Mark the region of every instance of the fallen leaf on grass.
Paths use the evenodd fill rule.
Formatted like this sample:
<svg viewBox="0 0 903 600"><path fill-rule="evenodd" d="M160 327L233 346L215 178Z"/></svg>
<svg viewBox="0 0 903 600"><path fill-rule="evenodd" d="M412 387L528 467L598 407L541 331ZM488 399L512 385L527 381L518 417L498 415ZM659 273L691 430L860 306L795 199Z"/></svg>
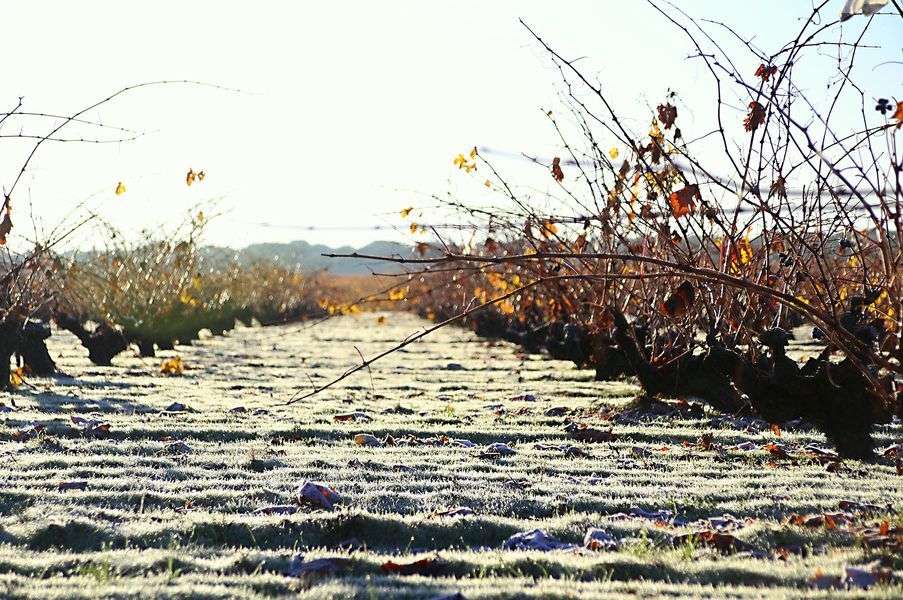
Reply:
<svg viewBox="0 0 903 600"><path fill-rule="evenodd" d="M330 510L334 507L334 504L341 501L341 496L336 492L324 484L308 481L306 481L296 488L296 499L299 504L312 504Z"/></svg>
<svg viewBox="0 0 903 600"><path fill-rule="evenodd" d="M813 528L824 527L829 530L833 530L842 525L849 525L855 520L851 514L843 512L835 512L833 513L812 514L804 515L795 514L788 517L788 522L793 525Z"/></svg>
<svg viewBox="0 0 903 600"><path fill-rule="evenodd" d="M177 357L167 358L161 363L160 372L165 375L174 376L178 376L184 374L185 366L180 356L175 356Z"/></svg>
<svg viewBox="0 0 903 600"><path fill-rule="evenodd" d="M569 409L564 406L555 406L557 407L552 407L544 411L544 415L548 417L557 417L562 416L568 413Z"/></svg>
<svg viewBox="0 0 903 600"><path fill-rule="evenodd" d="M737 444L731 448L743 451L752 451L758 449L758 446L754 442L750 441L746 441Z"/></svg>
<svg viewBox="0 0 903 600"><path fill-rule="evenodd" d="M609 442L615 439L615 436L611 430L605 430L592 428L585 424L575 423L570 423L565 427L565 431L573 438L579 441L594 443L600 443Z"/></svg>
<svg viewBox="0 0 903 600"><path fill-rule="evenodd" d="M509 398L510 401L524 401L531 402L536 401L536 395L529 393L520 394Z"/></svg>
<svg viewBox="0 0 903 600"><path fill-rule="evenodd" d="M844 581L850 588L859 589L868 589L880 583L884 584L891 583L894 579L893 571L887 568L882 568L877 564L873 564L865 567L847 567L845 570L845 576Z"/></svg>
<svg viewBox="0 0 903 600"><path fill-rule="evenodd" d="M679 547L689 543L698 546L703 546L714 549L722 553L738 552L746 548L746 544L742 542L733 535L710 530L705 530L673 536L672 540L672 546Z"/></svg>
<svg viewBox="0 0 903 600"><path fill-rule="evenodd" d="M497 442L487 446L480 456L486 455L491 457L502 456L506 456L516 454L516 451L507 444L499 442Z"/></svg>
<svg viewBox="0 0 903 600"><path fill-rule="evenodd" d="M189 412L190 410L188 406L182 403L178 402L174 402L168 406L165 410L165 412L172 413Z"/></svg>
<svg viewBox="0 0 903 600"><path fill-rule="evenodd" d="M109 433L111 425L103 421L95 419L88 419L73 414L70 418L73 424L86 434L96 436L107 434Z"/></svg>
<svg viewBox="0 0 903 600"><path fill-rule="evenodd" d="M744 527L748 522L741 520L734 516L729 514L725 514L720 517L712 517L698 521L697 523L707 528L720 531L731 530L736 530Z"/></svg>
<svg viewBox="0 0 903 600"><path fill-rule="evenodd" d="M83 480L76 481L70 481L60 482L58 485L58 491L63 492L61 491L76 490L83 491L87 489L88 482Z"/></svg>
<svg viewBox="0 0 903 600"><path fill-rule="evenodd" d="M882 549L898 553L903 553L903 526L891 526L889 522L885 520L875 527L869 527L861 529L855 532L861 537L862 543L865 547L873 550L878 549Z"/></svg>
<svg viewBox="0 0 903 600"><path fill-rule="evenodd" d="M440 511L433 512L430 516L433 517L457 517L470 516L475 514L475 511L469 507L461 506Z"/></svg>
<svg viewBox="0 0 903 600"><path fill-rule="evenodd" d="M636 517L658 522L670 522L674 518L674 514L672 511L665 509L654 510L650 511L637 507L632 507L629 511L629 516Z"/></svg>
<svg viewBox="0 0 903 600"><path fill-rule="evenodd" d="M652 452L645 448L638 446L633 446L631 449L631 453L634 457L639 458L647 458L652 456Z"/></svg>
<svg viewBox="0 0 903 600"><path fill-rule="evenodd" d="M595 528L590 528L585 535L583 543L584 547L591 550L599 550L612 551L617 550L619 546L619 542L614 536L603 529Z"/></svg>
<svg viewBox="0 0 903 600"><path fill-rule="evenodd" d="M560 452L569 457L582 457L584 458L592 456L590 454L578 447L568 444L558 444L539 443L534 444L534 448L539 450L554 451Z"/></svg>
<svg viewBox="0 0 903 600"><path fill-rule="evenodd" d="M191 452L192 450L191 446L183 441L179 440L167 444L164 448L164 452L171 454L182 454Z"/></svg>
<svg viewBox="0 0 903 600"><path fill-rule="evenodd" d="M333 420L340 422L346 422L350 421L359 422L367 422L372 421L371 417L365 413L360 411L355 411L353 412L337 414L333 416Z"/></svg>
<svg viewBox="0 0 903 600"><path fill-rule="evenodd" d="M27 441L35 438L46 431L46 427L42 424L36 423L31 424L21 428L11 434L12 439L16 441Z"/></svg>
<svg viewBox="0 0 903 600"><path fill-rule="evenodd" d="M781 445L774 442L770 442L762 446L762 449L777 458L791 458L787 451L785 447Z"/></svg>
<svg viewBox="0 0 903 600"><path fill-rule="evenodd" d="M376 447L382 446L384 442L375 436L371 434L356 434L354 437L354 441L356 444L361 446Z"/></svg>
<svg viewBox="0 0 903 600"><path fill-rule="evenodd" d="M306 577L320 575L333 575L345 569L350 563L350 559L337 557L319 558L305 561L303 555L297 553L293 558L286 573L287 576L302 577Z"/></svg>
<svg viewBox="0 0 903 600"><path fill-rule="evenodd" d="M840 460L838 453L833 450L823 448L814 444L808 444L802 449L807 453L814 457L837 461Z"/></svg>
<svg viewBox="0 0 903 600"><path fill-rule="evenodd" d="M900 443L891 445L879 450L880 455L887 458L892 458L897 457L903 455L903 443Z"/></svg>
<svg viewBox="0 0 903 600"><path fill-rule="evenodd" d="M550 536L540 529L535 529L530 531L514 534L505 541L503 545L504 549L511 550L537 550L541 551L562 550L567 550L574 549L576 545L563 542Z"/></svg>
<svg viewBox="0 0 903 600"><path fill-rule="evenodd" d="M810 587L821 590L839 589L843 587L840 576L824 574L819 568L809 580Z"/></svg>
<svg viewBox="0 0 903 600"><path fill-rule="evenodd" d="M850 512L856 512L870 514L885 512L887 509L878 505L850 500L841 500L839 503L839 507L841 511Z"/></svg>
<svg viewBox="0 0 903 600"><path fill-rule="evenodd" d="M427 575L431 576L438 575L441 569L441 562L438 557L429 557L406 563L397 563L391 560L384 563L380 567L383 572L401 575Z"/></svg>
<svg viewBox="0 0 903 600"><path fill-rule="evenodd" d="M298 511L298 506L294 505L266 505L258 508L254 510L254 514L263 515L288 515L293 514Z"/></svg>
<svg viewBox="0 0 903 600"><path fill-rule="evenodd" d="M228 410L229 413L238 414L246 413L247 411L246 407L242 406L237 406Z"/></svg>

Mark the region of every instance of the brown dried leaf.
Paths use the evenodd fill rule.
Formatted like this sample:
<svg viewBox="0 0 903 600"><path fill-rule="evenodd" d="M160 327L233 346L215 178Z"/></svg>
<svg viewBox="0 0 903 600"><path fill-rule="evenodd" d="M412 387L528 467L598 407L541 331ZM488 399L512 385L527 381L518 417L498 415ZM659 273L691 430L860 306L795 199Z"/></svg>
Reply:
<svg viewBox="0 0 903 600"><path fill-rule="evenodd" d="M669 129L673 126L677 116L677 108L668 103L658 105L657 110L659 119L666 130Z"/></svg>
<svg viewBox="0 0 903 600"><path fill-rule="evenodd" d="M406 563L397 563L390 560L381 565L381 571L388 573L394 573L400 575L423 575L434 576L439 574L441 563L437 557L429 557Z"/></svg>
<svg viewBox="0 0 903 600"><path fill-rule="evenodd" d="M695 302L695 288L689 280L686 280L666 298L661 307L661 311L667 316L673 318L681 318L690 310Z"/></svg>
<svg viewBox="0 0 903 600"><path fill-rule="evenodd" d="M558 157L554 157L552 163L551 171L553 177L557 182L561 182L564 178L564 175L560 165L561 159Z"/></svg>

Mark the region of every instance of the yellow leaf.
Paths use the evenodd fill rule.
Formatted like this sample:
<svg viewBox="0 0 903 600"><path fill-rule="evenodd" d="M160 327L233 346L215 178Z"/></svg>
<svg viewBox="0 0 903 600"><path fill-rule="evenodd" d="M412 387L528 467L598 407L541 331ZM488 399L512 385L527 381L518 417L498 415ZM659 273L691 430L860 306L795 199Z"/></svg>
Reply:
<svg viewBox="0 0 903 600"><path fill-rule="evenodd" d="M515 307L510 301L506 299L498 304L499 309L503 314L510 315L515 312Z"/></svg>
<svg viewBox="0 0 903 600"><path fill-rule="evenodd" d="M125 193L126 192L126 188L125 184L121 181L119 181L115 189L115 194L117 195L121 195Z"/></svg>
<svg viewBox="0 0 903 600"><path fill-rule="evenodd" d="M23 367L19 367L11 370L10 373L9 382L12 387L17 388L24 383L24 375L25 375Z"/></svg>
<svg viewBox="0 0 903 600"><path fill-rule="evenodd" d="M469 155L472 160L475 160L478 155L477 148L474 146L470 152L470 154Z"/></svg>
<svg viewBox="0 0 903 600"><path fill-rule="evenodd" d="M412 211L414 207L408 207L401 210L400 213L401 218L404 219L408 217Z"/></svg>
<svg viewBox="0 0 903 600"><path fill-rule="evenodd" d="M181 292L179 298L181 303L193 307L195 307L199 305L198 301L186 290Z"/></svg>
<svg viewBox="0 0 903 600"><path fill-rule="evenodd" d="M182 375L184 372L184 365L181 357L177 356L163 360L159 371L166 375Z"/></svg>
<svg viewBox="0 0 903 600"><path fill-rule="evenodd" d="M400 301L405 299L407 294L407 287L394 289L389 291L388 296L389 301Z"/></svg>
<svg viewBox="0 0 903 600"><path fill-rule="evenodd" d="M484 181L484 186L488 188L491 188L491 181L487 179L487 180Z"/></svg>
<svg viewBox="0 0 903 600"><path fill-rule="evenodd" d="M409 227L410 231L412 234L416 234L419 228L419 226L415 223L411 223Z"/></svg>
<svg viewBox="0 0 903 600"><path fill-rule="evenodd" d="M557 226L551 220L543 221L541 233L543 237L548 238L553 235L557 234L558 230Z"/></svg>
<svg viewBox="0 0 903 600"><path fill-rule="evenodd" d="M186 185L191 186L194 182L196 178L196 175L193 169L189 169L189 170L186 176Z"/></svg>
<svg viewBox="0 0 903 600"><path fill-rule="evenodd" d="M612 147L609 151L609 155L612 160L613 160L617 159L619 155L619 151L617 147Z"/></svg>
<svg viewBox="0 0 903 600"><path fill-rule="evenodd" d="M385 324L386 320L386 317L382 315L377 318L377 323L378 325L382 325Z"/></svg>
<svg viewBox="0 0 903 600"><path fill-rule="evenodd" d="M197 173L197 178L199 181L203 181L205 179L206 175L205 171L202 170Z"/></svg>
<svg viewBox="0 0 903 600"><path fill-rule="evenodd" d="M476 170L476 162L473 160L476 156L476 147L470 153L471 158L470 160L463 154L457 154L453 160L453 164L460 169L461 169L468 173Z"/></svg>

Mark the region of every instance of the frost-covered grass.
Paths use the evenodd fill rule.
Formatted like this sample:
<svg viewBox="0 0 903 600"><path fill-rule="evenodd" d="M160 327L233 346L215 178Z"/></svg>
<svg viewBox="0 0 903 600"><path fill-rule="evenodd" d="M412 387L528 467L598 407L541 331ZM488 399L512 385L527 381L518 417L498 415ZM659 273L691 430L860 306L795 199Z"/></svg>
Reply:
<svg viewBox="0 0 903 600"><path fill-rule="evenodd" d="M0 414L0 452L6 465L0 482L0 597L145 597L238 598L291 597L431 598L460 591L466 598L655 596L728 598L824 596L807 588L816 570L840 576L845 566L867 563L883 555L866 553L849 532L786 525L789 514L836 511L842 498L889 506L888 512L862 521L896 520L903 505L903 484L891 465L848 462L835 474L811 459L774 465L766 451L745 452L728 448L748 439L760 444L777 439L771 432L712 426L709 417L611 425L600 416L607 407L629 404L637 389L626 383L599 383L567 364L517 356L511 347L477 340L462 330L443 330L321 395L291 406L279 405L295 391L326 380L358 359L355 345L367 356L423 325L417 318L395 313L378 326L374 315L346 317L312 328L301 325L240 330L176 350L189 368L181 378L158 375L159 361L122 356L115 367L90 367L75 339L55 333L50 351L76 380L34 380L35 387L0 399L14 410ZM705 548L670 545L671 536L690 528L608 517L634 508L669 509L687 521L730 513L749 522L735 534L750 550L725 557ZM565 542L580 543L588 527L603 527L624 542L619 552L533 552L501 550L509 535L538 527ZM307 479L326 483L345 497L334 511L303 509L291 515L254 515L261 506L293 503L295 486ZM337 577L300 578L283 575L296 551L308 557L341 556L352 560ZM356 433L426 438L445 435L474 442L473 448L450 445L363 448L353 442ZM569 417L601 429L613 426L617 439L604 443L575 442L563 429L566 416L545 416L546 409L559 406L578 411ZM379 568L385 560L405 561L437 554L442 562L437 577L386 575ZM103 419L111 424L109 436L87 437L69 422L72 415ZM792 448L824 440L816 432L783 431L780 440ZM13 440L14 432L34 421L47 425L45 434L25 442ZM499 458L480 458L484 446L497 442L509 444L517 453ZM902 587L879 586L864 593L872 597L901 597ZM336 422L332 416L353 411L366 412L371 422ZM442 517L431 513L458 505L472 508L472 516ZM695 442L706 431L724 451L703 451ZM879 431L879 444L901 441L900 427ZM573 456L542 444L572 444L588 456ZM84 490L58 491L59 482L86 480ZM773 557L777 545L799 550L785 561ZM190 413L160 413L174 401L188 405ZM882 556L896 570L903 569L902 557ZM188 452L172 453L172 441L185 441ZM535 400L511 399L521 394L534 394Z"/></svg>

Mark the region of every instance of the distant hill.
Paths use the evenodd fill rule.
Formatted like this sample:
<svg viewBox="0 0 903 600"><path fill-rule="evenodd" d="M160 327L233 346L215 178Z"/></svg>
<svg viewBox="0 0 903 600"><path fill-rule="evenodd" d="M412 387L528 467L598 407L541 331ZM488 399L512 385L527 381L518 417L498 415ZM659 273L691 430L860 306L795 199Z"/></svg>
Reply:
<svg viewBox="0 0 903 600"><path fill-rule="evenodd" d="M271 262L287 267L300 266L301 270L310 271L325 269L337 275L349 275L368 274L375 270L384 272L401 270L398 265L365 260L330 258L322 256L323 252L345 254L355 252L372 255L410 257L414 256L411 246L389 241L376 241L357 249L347 246L335 248L319 244L310 244L304 241L300 240L286 243L258 243L239 250L225 247L209 246L200 249L206 258L211 261L236 259L244 265L262 261Z"/></svg>

